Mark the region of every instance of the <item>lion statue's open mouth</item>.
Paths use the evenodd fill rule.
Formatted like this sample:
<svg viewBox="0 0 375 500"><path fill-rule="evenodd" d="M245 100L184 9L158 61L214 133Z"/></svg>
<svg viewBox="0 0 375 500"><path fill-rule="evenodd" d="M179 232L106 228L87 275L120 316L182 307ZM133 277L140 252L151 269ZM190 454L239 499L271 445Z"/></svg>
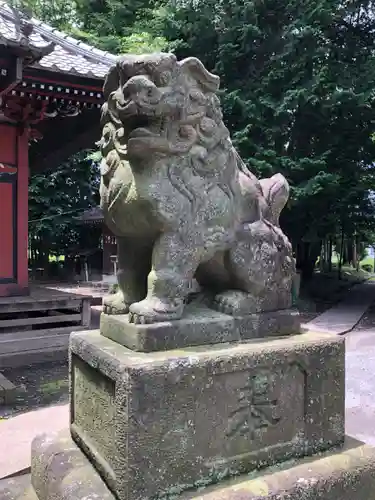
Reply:
<svg viewBox="0 0 375 500"><path fill-rule="evenodd" d="M117 235L119 267L119 294L105 301L105 312L110 313L130 313L130 321L147 323L181 318L191 281L195 277L203 288L211 290L215 296L211 306L231 315L286 308L291 305L291 285L295 266L290 243L279 227L279 215L288 198L288 184L281 175L259 181L246 167L233 147L228 130L225 126L218 96L219 78L208 71L199 60L192 57L179 62L173 54L153 54L140 56L125 56L108 74L104 88L106 100L102 113L103 135L101 143L103 158L101 196L106 222Z"/></svg>
<svg viewBox="0 0 375 500"><path fill-rule="evenodd" d="M128 140L146 136L153 137L159 135L161 129L159 124L159 120L153 120L148 117L138 116L134 116L129 119L128 126Z"/></svg>
<svg viewBox="0 0 375 500"><path fill-rule="evenodd" d="M131 139L147 136L145 137L150 137L161 136L165 131L165 121L161 118L157 118L145 116L138 115L130 118L128 128L129 131L128 138Z"/></svg>
<svg viewBox="0 0 375 500"><path fill-rule="evenodd" d="M139 91L139 85L134 85L134 81L139 77L134 77L130 79L130 88L134 90L132 94L127 88L128 84L123 85L128 99L124 100L124 104L117 105L118 114L121 118L125 131L126 136L128 153L133 156L139 156L143 157L147 151L155 150L163 144L162 150L168 145L163 139L166 133L166 119L162 114L162 108L161 95L147 100L143 92ZM141 81L145 83L145 77L140 77ZM156 87L150 82L151 88Z"/></svg>

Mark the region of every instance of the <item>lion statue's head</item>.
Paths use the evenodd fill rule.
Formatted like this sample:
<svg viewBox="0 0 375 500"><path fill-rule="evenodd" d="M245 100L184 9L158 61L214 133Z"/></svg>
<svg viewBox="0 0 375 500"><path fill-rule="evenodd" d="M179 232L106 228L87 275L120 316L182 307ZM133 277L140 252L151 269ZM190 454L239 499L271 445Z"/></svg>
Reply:
<svg viewBox="0 0 375 500"><path fill-rule="evenodd" d="M122 159L137 163L175 155L188 155L197 170L209 175L214 175L234 162L228 162L228 154L232 154L232 147L228 131L224 124L219 99L216 94L219 88L220 81L219 77L210 73L198 59L190 57L179 62L173 54L162 53L146 55L129 55L122 58L110 71L105 81L104 92L106 100L102 112L103 137L100 143L105 161L105 171Z"/></svg>

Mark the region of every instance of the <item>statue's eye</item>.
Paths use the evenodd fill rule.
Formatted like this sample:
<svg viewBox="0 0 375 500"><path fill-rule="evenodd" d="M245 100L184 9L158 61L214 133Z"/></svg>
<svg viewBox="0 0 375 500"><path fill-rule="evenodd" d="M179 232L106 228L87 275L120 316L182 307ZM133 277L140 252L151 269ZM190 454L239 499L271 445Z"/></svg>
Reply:
<svg viewBox="0 0 375 500"><path fill-rule="evenodd" d="M159 83L161 86L165 86L169 84L171 78L171 74L169 71L165 71L161 73L160 74L158 78L159 82Z"/></svg>

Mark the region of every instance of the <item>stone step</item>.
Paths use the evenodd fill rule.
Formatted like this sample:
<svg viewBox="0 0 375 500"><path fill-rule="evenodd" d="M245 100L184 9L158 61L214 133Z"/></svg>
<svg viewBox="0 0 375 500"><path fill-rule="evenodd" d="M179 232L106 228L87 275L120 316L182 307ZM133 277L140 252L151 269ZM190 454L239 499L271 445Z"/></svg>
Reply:
<svg viewBox="0 0 375 500"><path fill-rule="evenodd" d="M286 499L291 500L372 500L375 489L375 449L348 437L343 448L311 457L286 462L239 477L234 480L226 480L207 488L202 487L180 495L178 491L173 491L167 498L178 498L182 500L264 500ZM0 500L78 500L84 500L97 498L101 500L116 500L115 495L111 493L95 469L71 439L68 431L36 439L33 444L33 463L32 474L34 489L30 484L29 476L0 482Z"/></svg>
<svg viewBox="0 0 375 500"><path fill-rule="evenodd" d="M21 498L21 497L27 489L31 490L31 474L24 474L14 477L0 480L0 500L15 500ZM27 500L37 500L35 492L31 492L29 498L26 497ZM32 495L33 493L34 497Z"/></svg>
<svg viewBox="0 0 375 500"><path fill-rule="evenodd" d="M16 386L10 381L2 374L0 372L0 407L2 404L7 405L8 405L12 403L15 397L16 390Z"/></svg>

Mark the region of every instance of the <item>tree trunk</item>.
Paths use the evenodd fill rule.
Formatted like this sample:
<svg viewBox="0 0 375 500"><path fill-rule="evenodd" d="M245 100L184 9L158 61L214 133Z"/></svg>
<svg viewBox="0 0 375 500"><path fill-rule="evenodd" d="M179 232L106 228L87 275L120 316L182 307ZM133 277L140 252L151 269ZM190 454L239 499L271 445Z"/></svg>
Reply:
<svg viewBox="0 0 375 500"><path fill-rule="evenodd" d="M357 236L354 237L353 246L353 263L356 270L359 271L359 267L360 261L358 253L358 240Z"/></svg>
<svg viewBox="0 0 375 500"><path fill-rule="evenodd" d="M310 242L299 242L297 250L297 268L301 273L302 281L307 282L312 278L314 271L317 259L319 256L321 249L322 241L312 243Z"/></svg>
<svg viewBox="0 0 375 500"><path fill-rule="evenodd" d="M328 260L328 271L331 272L332 270L332 265L333 247L333 241L331 236L329 239Z"/></svg>
<svg viewBox="0 0 375 500"><path fill-rule="evenodd" d="M319 266L321 272L323 272L325 270L326 266L326 241L324 240L321 248Z"/></svg>
<svg viewBox="0 0 375 500"><path fill-rule="evenodd" d="M342 275L342 269L344 253L345 248L344 241L344 229L342 225L341 238L340 253L339 255L338 276L341 281Z"/></svg>
<svg viewBox="0 0 375 500"><path fill-rule="evenodd" d="M350 266L351 266L352 262L352 245L351 241L346 239L344 246L345 253L344 254L343 261L343 265Z"/></svg>

